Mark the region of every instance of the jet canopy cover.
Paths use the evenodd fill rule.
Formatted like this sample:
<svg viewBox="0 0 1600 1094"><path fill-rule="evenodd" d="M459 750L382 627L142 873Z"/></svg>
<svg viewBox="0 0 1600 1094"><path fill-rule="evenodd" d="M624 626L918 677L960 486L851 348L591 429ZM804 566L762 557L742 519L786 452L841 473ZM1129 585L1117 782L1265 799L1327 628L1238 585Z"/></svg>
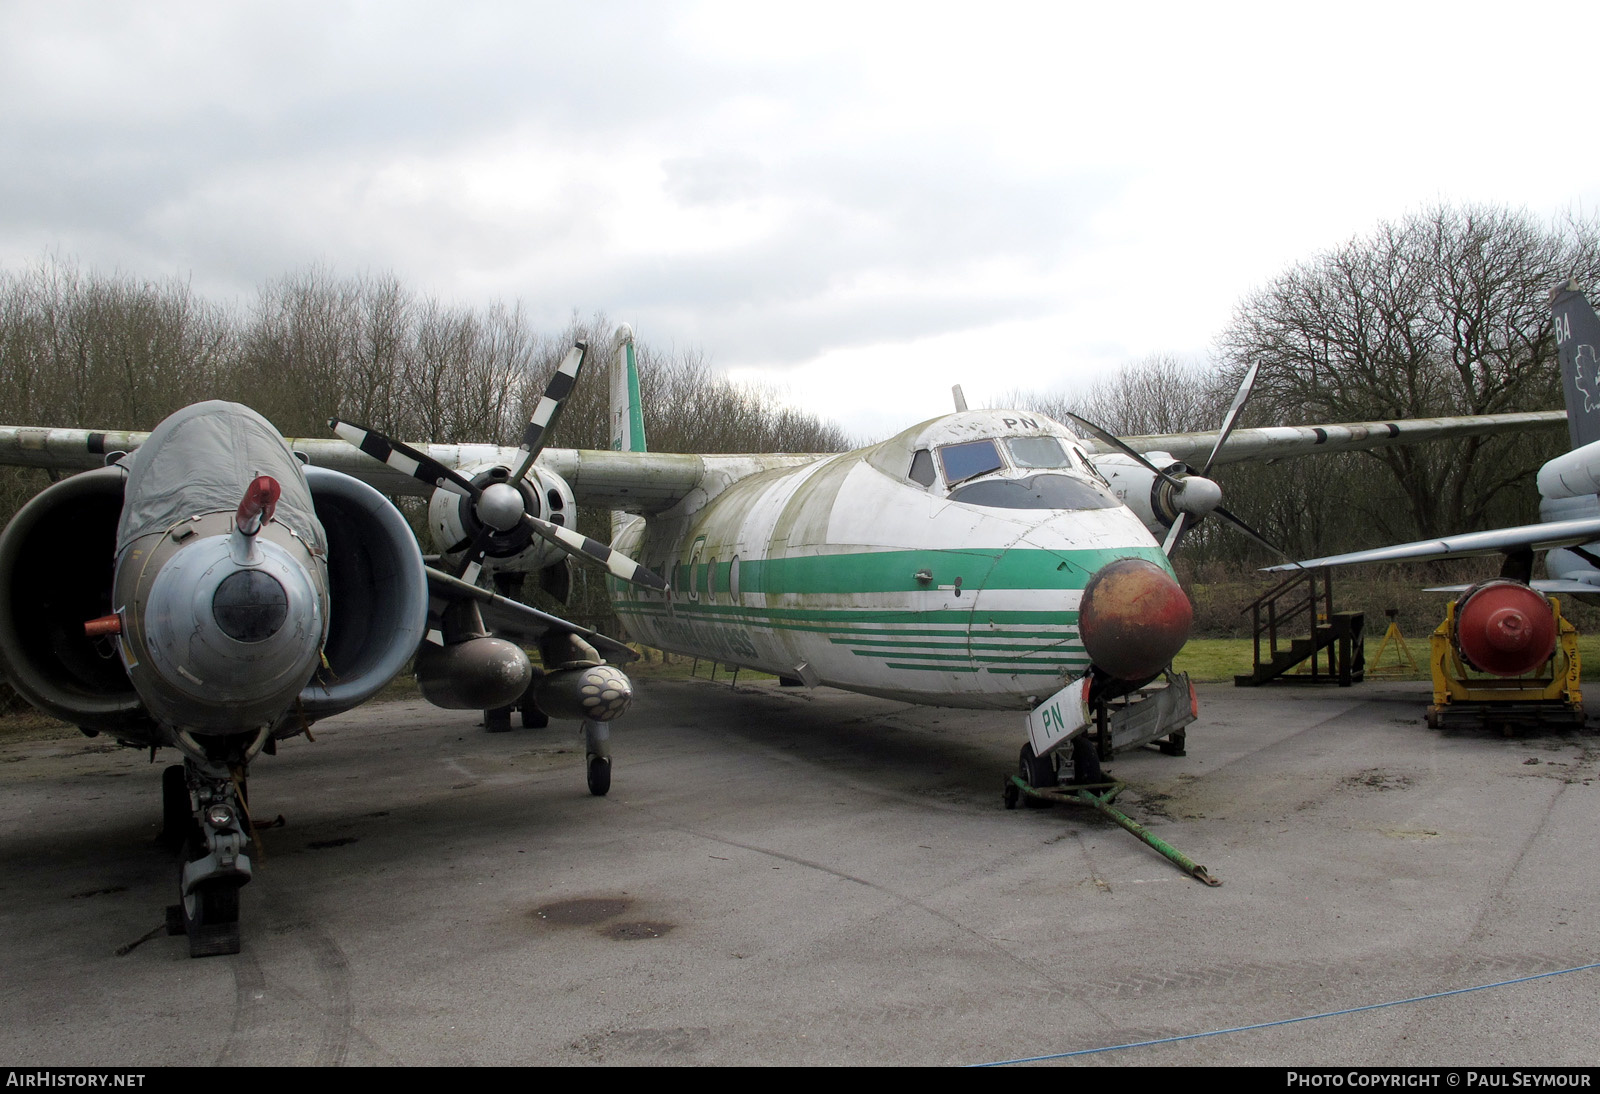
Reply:
<svg viewBox="0 0 1600 1094"><path fill-rule="evenodd" d="M238 403L210 401L188 406L165 419L127 460L129 473L117 539L118 555L140 536L164 532L194 515L236 510L250 483L260 475L272 476L282 488L274 516L320 554L326 554L326 539L299 463L275 428L258 413Z"/></svg>

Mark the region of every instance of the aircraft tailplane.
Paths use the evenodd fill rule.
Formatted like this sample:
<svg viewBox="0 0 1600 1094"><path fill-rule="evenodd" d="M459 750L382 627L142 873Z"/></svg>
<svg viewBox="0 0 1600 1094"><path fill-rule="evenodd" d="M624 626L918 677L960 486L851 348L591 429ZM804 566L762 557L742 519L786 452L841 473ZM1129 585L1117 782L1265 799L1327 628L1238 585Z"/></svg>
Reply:
<svg viewBox="0 0 1600 1094"><path fill-rule="evenodd" d="M1562 374L1571 448L1576 449L1600 440L1600 319L1575 281L1570 281L1552 294L1552 313Z"/></svg>

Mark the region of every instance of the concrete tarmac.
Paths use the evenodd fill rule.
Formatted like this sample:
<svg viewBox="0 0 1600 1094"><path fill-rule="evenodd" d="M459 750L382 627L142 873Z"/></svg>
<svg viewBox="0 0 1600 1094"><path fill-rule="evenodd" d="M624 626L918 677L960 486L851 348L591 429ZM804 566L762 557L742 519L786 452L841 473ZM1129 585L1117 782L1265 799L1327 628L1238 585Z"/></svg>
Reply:
<svg viewBox="0 0 1600 1094"><path fill-rule="evenodd" d="M614 727L615 775L608 798L587 794L580 737L565 725L490 736L467 714L407 701L373 705L323 723L252 767L251 800L258 820L283 814L287 827L264 832L255 881L243 891L243 952L191 961L185 940L158 931L176 889L176 862L156 847L161 767L173 761L75 735L0 737L0 1060L7 1065L337 1064L973 1064L1187 1037L1479 987L1441 998L1061 1059L1057 1065L1595 1065L1600 970L1560 972L1599 961L1600 736L1577 730L1516 738L1424 727L1425 686L1370 683L1347 689L1205 687L1185 758L1137 750L1107 765L1130 786L1118 804L1224 882L1204 888L1111 823L1077 809L1004 810L999 792L1023 738L1020 716L921 708L829 691L645 679L634 710Z"/></svg>

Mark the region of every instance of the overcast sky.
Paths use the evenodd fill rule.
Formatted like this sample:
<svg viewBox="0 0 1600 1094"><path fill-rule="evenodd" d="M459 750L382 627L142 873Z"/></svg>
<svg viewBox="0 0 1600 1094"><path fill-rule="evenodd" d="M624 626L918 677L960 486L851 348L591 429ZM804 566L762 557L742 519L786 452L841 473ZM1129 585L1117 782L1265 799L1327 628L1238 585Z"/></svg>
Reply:
<svg viewBox="0 0 1600 1094"><path fill-rule="evenodd" d="M1079 389L1120 365L1162 352L1202 361L1241 297L1297 261L1438 202L1511 204L1542 218L1600 211L1600 137L1593 122L1588 58L1600 47L1600 9L1467 4L1220 5L760 3L40 3L0 0L0 264L15 270L52 251L99 270L188 278L203 294L248 303L261 281L318 262L340 275L393 270L415 289L463 305L518 298L542 325L557 329L574 310L628 320L653 345L697 348L736 377L763 380L866 440L945 411L958 381L974 406L1014 389Z"/></svg>

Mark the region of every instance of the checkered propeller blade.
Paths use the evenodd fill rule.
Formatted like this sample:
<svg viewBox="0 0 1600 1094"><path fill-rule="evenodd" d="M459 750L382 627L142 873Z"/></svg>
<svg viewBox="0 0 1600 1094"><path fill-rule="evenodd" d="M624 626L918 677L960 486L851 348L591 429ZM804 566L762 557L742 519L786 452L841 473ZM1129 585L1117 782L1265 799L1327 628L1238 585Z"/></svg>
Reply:
<svg viewBox="0 0 1600 1094"><path fill-rule="evenodd" d="M482 492L473 483L424 454L400 442L394 441L371 429L332 417L328 423L335 433L366 454L401 472L429 485L476 500Z"/></svg>
<svg viewBox="0 0 1600 1094"><path fill-rule="evenodd" d="M525 430L521 451L523 455L509 482L514 486L521 482L528 472L557 422L565 402L574 388L586 359L587 343L578 339L550 380Z"/></svg>
<svg viewBox="0 0 1600 1094"><path fill-rule="evenodd" d="M553 523L528 515L523 520L535 533L573 555L601 564L614 576L623 581L643 588L664 592L669 588L667 582L652 571L605 544Z"/></svg>

